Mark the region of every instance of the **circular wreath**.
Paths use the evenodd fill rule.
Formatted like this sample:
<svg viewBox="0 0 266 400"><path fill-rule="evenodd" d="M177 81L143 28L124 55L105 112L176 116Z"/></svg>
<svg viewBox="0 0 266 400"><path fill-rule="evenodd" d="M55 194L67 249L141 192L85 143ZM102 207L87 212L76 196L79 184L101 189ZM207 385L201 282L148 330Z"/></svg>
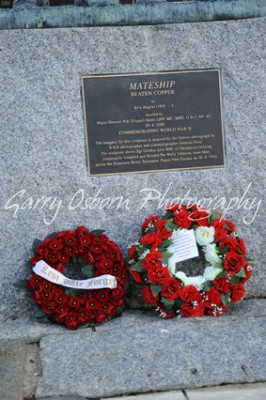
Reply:
<svg viewBox="0 0 266 400"><path fill-rule="evenodd" d="M32 276L25 281L26 288L37 307L34 314L36 318L47 317L51 321L65 325L69 329L75 329L80 326L88 326L92 324L102 323L121 313L121 308L124 303L125 283L127 279L127 273L119 247L104 234L102 230L93 231L89 232L85 227L81 226L76 229L52 234L42 241L34 241L34 254L29 263L32 268L38 261L42 260L61 273L65 271L67 264L85 278L91 278L100 276L104 274L109 274L115 277L117 281L117 285L115 289L103 288L105 289L73 290L51 282L33 273L31 268Z"/></svg>
<svg viewBox="0 0 266 400"><path fill-rule="evenodd" d="M241 300L245 293L244 284L251 276L252 269L246 256L246 247L244 241L238 237L233 223L229 220L224 219L222 215L216 210L208 212L196 205L187 206L176 204L167 209L162 218L158 216L151 216L146 219L141 227L142 234L138 243L130 245L128 250L129 258L129 271L134 280L142 286L141 291L142 296L147 303L156 305L161 317L166 318L171 318L179 315L183 317L190 317L206 315L219 316L227 310L229 303ZM188 277L184 272L176 270L177 264L173 263L173 239L186 230L193 230L197 244L204 256L206 265L203 275Z"/></svg>

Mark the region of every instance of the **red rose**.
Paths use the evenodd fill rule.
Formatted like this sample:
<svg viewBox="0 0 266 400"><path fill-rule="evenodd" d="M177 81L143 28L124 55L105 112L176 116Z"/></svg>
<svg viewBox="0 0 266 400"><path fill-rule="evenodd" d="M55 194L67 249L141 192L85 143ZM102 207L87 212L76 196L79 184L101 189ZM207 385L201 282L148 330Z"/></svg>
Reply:
<svg viewBox="0 0 266 400"><path fill-rule="evenodd" d="M196 287L192 285L188 285L180 289L180 297L183 301L189 303L187 302L195 301L199 303L201 302L202 298L201 294L197 289Z"/></svg>
<svg viewBox="0 0 266 400"><path fill-rule="evenodd" d="M234 224L229 220L222 220L223 224L224 225L222 226L227 225L228 228L225 229L228 229L229 227L229 231L235 232L236 229L235 228Z"/></svg>
<svg viewBox="0 0 266 400"><path fill-rule="evenodd" d="M35 266L35 265L38 261L42 260L43 257L41 256L33 256L30 260L30 262L29 260L30 265Z"/></svg>
<svg viewBox="0 0 266 400"><path fill-rule="evenodd" d="M174 300L178 298L179 297L179 293L180 287L178 280L174 278L170 278L166 285L163 285L161 292L161 295L167 299L170 300Z"/></svg>
<svg viewBox="0 0 266 400"><path fill-rule="evenodd" d="M143 268L148 269L155 266L162 265L160 259L163 259L163 255L160 252L156 251L152 251L148 253L143 260L142 265Z"/></svg>
<svg viewBox="0 0 266 400"><path fill-rule="evenodd" d="M212 287L211 289L205 292L204 299L204 303L205 307L209 308L213 308L214 304L215 306L219 306L221 304L221 300L220 295L218 291Z"/></svg>
<svg viewBox="0 0 266 400"><path fill-rule="evenodd" d="M125 285L118 284L118 286L114 289L110 289L108 290L112 292L112 296L110 298L110 304L115 305L113 306L118 306L120 307L124 305L124 301L123 297L125 292Z"/></svg>
<svg viewBox="0 0 266 400"><path fill-rule="evenodd" d="M69 329L73 330L77 328L78 324L78 316L77 312L73 311L72 310L65 318L65 320L66 328Z"/></svg>
<svg viewBox="0 0 266 400"><path fill-rule="evenodd" d="M192 305L189 303L183 303L180 308L180 312L181 316L188 317L198 317L203 315L204 313L204 307L203 303L198 303L194 305Z"/></svg>
<svg viewBox="0 0 266 400"><path fill-rule="evenodd" d="M229 293L230 291L230 287L228 282L229 282L228 278L220 278L216 279L212 282L216 289L221 292L225 293Z"/></svg>
<svg viewBox="0 0 266 400"><path fill-rule="evenodd" d="M150 282L156 284L161 284L165 283L169 280L170 276L169 272L167 267L164 267L160 265L156 265L155 267L151 268L149 268L147 274L147 278L149 281Z"/></svg>
<svg viewBox="0 0 266 400"><path fill-rule="evenodd" d="M143 284L144 282L143 280L137 271L129 270L130 275L131 275L135 282L139 284Z"/></svg>
<svg viewBox="0 0 266 400"><path fill-rule="evenodd" d="M135 252L136 248L136 245L131 245L128 249L128 253L129 259L134 259Z"/></svg>
<svg viewBox="0 0 266 400"><path fill-rule="evenodd" d="M246 246L244 240L240 238L239 240L238 238L238 245L239 249L243 256L244 255L245 257L246 253Z"/></svg>
<svg viewBox="0 0 266 400"><path fill-rule="evenodd" d="M164 225L169 221L166 219L161 219L156 222L157 234L160 241L164 240L170 237L171 235L172 234L168 232Z"/></svg>
<svg viewBox="0 0 266 400"><path fill-rule="evenodd" d="M243 295L244 297L245 291L244 286L241 284L232 284L231 287L231 301L233 302L237 302L242 299Z"/></svg>
<svg viewBox="0 0 266 400"><path fill-rule="evenodd" d="M156 221L160 220L159 219L159 216L149 216L149 217L145 219L144 223L142 224L141 229L143 231L150 225L155 226Z"/></svg>
<svg viewBox="0 0 266 400"><path fill-rule="evenodd" d="M62 263L66 264L70 262L70 256L69 256L64 253L64 254L60 252L59 252L57 256L58 261Z"/></svg>
<svg viewBox="0 0 266 400"><path fill-rule="evenodd" d="M180 227L186 229L187 229L191 226L192 222L192 220L190 220L190 213L184 209L182 209L182 210L178 212L176 210L174 213L174 223Z"/></svg>
<svg viewBox="0 0 266 400"><path fill-rule="evenodd" d="M78 321L82 324L84 324L88 322L88 310L87 312L86 308L82 307L77 311L78 316L77 314Z"/></svg>
<svg viewBox="0 0 266 400"><path fill-rule="evenodd" d="M199 210L197 209L191 213L189 217L189 219L193 222L194 222L199 226L207 226L208 222L208 218L209 214L205 211L203 210Z"/></svg>
<svg viewBox="0 0 266 400"><path fill-rule="evenodd" d="M73 308L77 308L76 309L80 308L80 306L84 304L84 300L81 298L77 296L73 297L71 297L68 302L69 306Z"/></svg>
<svg viewBox="0 0 266 400"><path fill-rule="evenodd" d="M49 242L48 247L52 250L56 252L57 251L58 251L62 250L63 246L63 245L62 241L59 240L55 238Z"/></svg>
<svg viewBox="0 0 266 400"><path fill-rule="evenodd" d="M79 237L79 241L82 246L86 248L91 244L92 239L92 235L88 234L90 233L85 233L81 236L83 237Z"/></svg>
<svg viewBox="0 0 266 400"><path fill-rule="evenodd" d="M38 255L43 255L44 249L41 245L39 245L35 247L34 252Z"/></svg>
<svg viewBox="0 0 266 400"><path fill-rule="evenodd" d="M56 310L56 314L55 318L58 323L62 323L67 315L68 315L69 311L69 307L65 304L61 304L57 306L55 310Z"/></svg>
<svg viewBox="0 0 266 400"><path fill-rule="evenodd" d="M55 312L55 310L56 306L54 302L49 302L51 303L44 303L42 306L42 310L45 314L49 315Z"/></svg>
<svg viewBox="0 0 266 400"><path fill-rule="evenodd" d="M214 237L216 241L217 242L218 242L226 238L228 231L223 226L223 220L216 219L216 220L211 223L210 226L213 226L215 229Z"/></svg>
<svg viewBox="0 0 266 400"><path fill-rule="evenodd" d="M58 262L59 260L60 254L59 252L55 252L49 249L50 250L45 249L47 250L44 250L44 257L45 261L49 264L54 264Z"/></svg>
<svg viewBox="0 0 266 400"><path fill-rule="evenodd" d="M228 252L225 254L225 258L223 263L225 271L231 272L237 274L240 270L242 268L246 265L245 260L243 256L235 252Z"/></svg>
<svg viewBox="0 0 266 400"><path fill-rule="evenodd" d="M102 303L107 303L108 301L109 295L108 291L107 291L104 289L98 289L96 292L96 298L98 302L99 303L104 304Z"/></svg>
<svg viewBox="0 0 266 400"><path fill-rule="evenodd" d="M43 278L36 275L32 275L26 282L26 288L29 290L33 290L40 287L43 281L44 281Z"/></svg>
<svg viewBox="0 0 266 400"><path fill-rule="evenodd" d="M147 303L155 305L158 301L158 296L154 297L154 296L149 286L143 286L141 290L141 292L142 296Z"/></svg>
<svg viewBox="0 0 266 400"><path fill-rule="evenodd" d="M78 238L80 239L81 238L85 235L87 235L89 233L87 229L88 228L86 228L83 226L79 226L76 230Z"/></svg>
<svg viewBox="0 0 266 400"><path fill-rule="evenodd" d="M147 245L152 245L156 242L157 236L157 231L153 231L155 232L148 233L144 235L140 238L140 244Z"/></svg>
<svg viewBox="0 0 266 400"><path fill-rule="evenodd" d="M66 232L65 231L64 238L65 242L67 246L73 247L77 245L77 240L75 232L76 231L70 230Z"/></svg>
<svg viewBox="0 0 266 400"><path fill-rule="evenodd" d="M232 251L236 252L237 250L238 244L237 240L233 237L231 236L229 236L227 237L221 241L220 240L219 246L220 248L225 247L229 248L228 249L228 251Z"/></svg>

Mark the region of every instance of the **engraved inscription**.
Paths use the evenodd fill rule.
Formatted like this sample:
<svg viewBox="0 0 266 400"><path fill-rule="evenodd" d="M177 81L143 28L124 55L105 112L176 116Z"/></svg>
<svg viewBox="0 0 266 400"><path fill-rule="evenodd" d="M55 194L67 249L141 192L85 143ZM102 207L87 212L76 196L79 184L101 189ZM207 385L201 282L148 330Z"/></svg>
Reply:
<svg viewBox="0 0 266 400"><path fill-rule="evenodd" d="M121 173L198 168L219 167L224 166L224 151L221 108L219 70L203 70L198 71L174 72L138 75L120 75L83 77L83 97L86 126L89 173L93 175L101 175Z"/></svg>

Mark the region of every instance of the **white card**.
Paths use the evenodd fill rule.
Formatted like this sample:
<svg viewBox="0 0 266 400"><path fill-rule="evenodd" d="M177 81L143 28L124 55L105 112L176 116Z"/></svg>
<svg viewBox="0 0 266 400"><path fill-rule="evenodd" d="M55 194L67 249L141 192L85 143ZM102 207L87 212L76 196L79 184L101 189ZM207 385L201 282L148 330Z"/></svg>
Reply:
<svg viewBox="0 0 266 400"><path fill-rule="evenodd" d="M199 256L198 248L196 242L194 231L192 230L187 230L179 231L177 235L172 238L172 245L168 248L169 252L173 254L169 259L168 264L170 270L174 275L176 268L176 263L193 258Z"/></svg>

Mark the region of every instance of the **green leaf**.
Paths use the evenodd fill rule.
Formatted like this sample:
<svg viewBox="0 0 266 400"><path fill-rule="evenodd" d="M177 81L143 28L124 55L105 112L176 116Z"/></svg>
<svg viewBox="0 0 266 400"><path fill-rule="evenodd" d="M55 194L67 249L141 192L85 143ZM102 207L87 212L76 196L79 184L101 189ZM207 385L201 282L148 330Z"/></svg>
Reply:
<svg viewBox="0 0 266 400"><path fill-rule="evenodd" d="M81 269L82 273L88 278L93 278L94 276L94 266L92 265L86 265L82 268Z"/></svg>
<svg viewBox="0 0 266 400"><path fill-rule="evenodd" d="M26 271L26 272L30 273L34 272L32 270L33 267L29 264L31 263L27 262L25 263L24 263L23 267Z"/></svg>
<svg viewBox="0 0 266 400"><path fill-rule="evenodd" d="M163 297L162 296L162 300L161 300L165 308L165 309L170 310L173 308L175 301L173 300L169 300Z"/></svg>
<svg viewBox="0 0 266 400"><path fill-rule="evenodd" d="M225 305L227 308L229 301L230 297L230 293L221 293L221 298L223 305Z"/></svg>
<svg viewBox="0 0 266 400"><path fill-rule="evenodd" d="M216 279L222 278L226 278L227 277L227 273L224 271L222 271L218 276L217 274Z"/></svg>
<svg viewBox="0 0 266 400"><path fill-rule="evenodd" d="M212 212L211 217L211 221L216 221L214 220L220 219L220 214L215 208Z"/></svg>
<svg viewBox="0 0 266 400"><path fill-rule="evenodd" d="M168 265L168 261L171 256L172 258L172 253L168 252L161 252L161 253L163 256L163 258L160 258L161 262L166 265Z"/></svg>
<svg viewBox="0 0 266 400"><path fill-rule="evenodd" d="M162 286L162 285L151 284L150 287L151 290L154 297L157 297L161 290Z"/></svg>
<svg viewBox="0 0 266 400"><path fill-rule="evenodd" d="M219 248L221 247L217 247L219 254L223 255L226 254L227 250L228 252L228 246L223 247Z"/></svg>
<svg viewBox="0 0 266 400"><path fill-rule="evenodd" d="M26 285L26 281L28 280L22 279L18 280L17 282L13 283L13 286L20 289L27 290Z"/></svg>
<svg viewBox="0 0 266 400"><path fill-rule="evenodd" d="M24 294L26 295L24 296L26 301L30 304L34 304L35 305L36 303L34 299L32 297L31 293L28 292Z"/></svg>
<svg viewBox="0 0 266 400"><path fill-rule="evenodd" d="M231 231L230 227L226 224L224 224L223 227L229 231L231 232Z"/></svg>
<svg viewBox="0 0 266 400"><path fill-rule="evenodd" d="M143 271L142 264L142 260L139 260L139 261L130 267L130 269L137 272L141 272Z"/></svg>
<svg viewBox="0 0 266 400"><path fill-rule="evenodd" d="M173 211L168 211L163 215L163 219L171 219L173 216Z"/></svg>
<svg viewBox="0 0 266 400"><path fill-rule="evenodd" d="M47 317L47 316L42 310L37 307L35 307L32 314L32 318L37 319Z"/></svg>
<svg viewBox="0 0 266 400"><path fill-rule="evenodd" d="M234 275L236 274L232 275L231 279L229 280L229 284L238 284L240 282L240 278L236 275Z"/></svg>
<svg viewBox="0 0 266 400"><path fill-rule="evenodd" d="M97 230L93 230L89 232L95 235L100 235L104 233L106 231L101 229L95 229Z"/></svg>
<svg viewBox="0 0 266 400"><path fill-rule="evenodd" d="M59 233L57 232L52 232L52 233L48 235L48 238L52 239Z"/></svg>
<svg viewBox="0 0 266 400"><path fill-rule="evenodd" d="M247 257L245 257L245 261L248 263L252 262L253 260Z"/></svg>
<svg viewBox="0 0 266 400"><path fill-rule="evenodd" d="M36 247L42 244L42 241L40 239L36 238L33 243L32 248L33 252L34 252Z"/></svg>
<svg viewBox="0 0 266 400"><path fill-rule="evenodd" d="M66 288L65 290L65 294L71 296L71 297L75 297L76 295L74 291L70 288Z"/></svg>
<svg viewBox="0 0 266 400"><path fill-rule="evenodd" d="M209 281L208 281L204 282L204 284L202 285L202 289L204 292L210 290L210 289L212 286L211 282Z"/></svg>
<svg viewBox="0 0 266 400"><path fill-rule="evenodd" d="M147 246L138 246L137 245L136 250L138 257L141 257L148 249L149 251L149 247Z"/></svg>
<svg viewBox="0 0 266 400"><path fill-rule="evenodd" d="M236 274L235 275L239 277L244 277L245 278L246 277L246 273L244 268L241 268L239 272Z"/></svg>
<svg viewBox="0 0 266 400"><path fill-rule="evenodd" d="M162 252L172 244L172 239L167 239L163 241L158 248L158 251L161 252Z"/></svg>
<svg viewBox="0 0 266 400"><path fill-rule="evenodd" d="M178 226L174 223L172 217L169 221L168 219L168 222L165 223L164 226L169 233L172 233L173 231L178 229Z"/></svg>
<svg viewBox="0 0 266 400"><path fill-rule="evenodd" d="M184 302L180 299L182 298L179 298L175 300L174 305L176 309L180 309L180 308L183 303Z"/></svg>

